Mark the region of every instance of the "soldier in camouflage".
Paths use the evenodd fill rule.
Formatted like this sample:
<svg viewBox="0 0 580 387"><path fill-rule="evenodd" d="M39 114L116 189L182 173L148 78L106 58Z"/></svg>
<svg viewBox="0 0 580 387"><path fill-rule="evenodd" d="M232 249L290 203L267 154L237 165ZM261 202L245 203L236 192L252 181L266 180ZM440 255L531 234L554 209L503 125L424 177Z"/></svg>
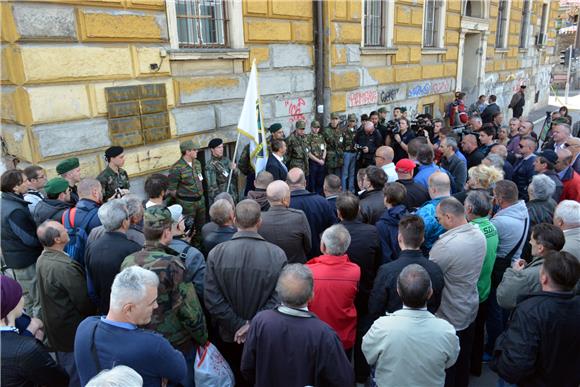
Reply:
<svg viewBox="0 0 580 387"><path fill-rule="evenodd" d="M323 134L327 147L327 156L326 165L328 173L340 176L342 171L344 147L344 142L343 133L339 127L339 115L336 113L331 113L329 126L324 129Z"/></svg>
<svg viewBox="0 0 580 387"><path fill-rule="evenodd" d="M97 179L101 184L103 192L103 201L106 202L108 200L121 197L128 193L130 186L128 174L122 167L125 162L124 148L120 146L112 146L105 151L105 159L108 164L106 168L97 176Z"/></svg>
<svg viewBox="0 0 580 387"><path fill-rule="evenodd" d="M236 203L239 199L238 195L237 184L238 170L235 163L231 162L228 158L223 156L224 152L224 147L223 140L219 138L215 138L210 141L208 145L211 152L211 160L206 165L205 169L207 181L208 197L210 206L212 205L216 196L221 192L225 192L227 187L230 176L232 173L231 183L228 191Z"/></svg>
<svg viewBox="0 0 580 387"><path fill-rule="evenodd" d="M191 140L180 143L180 148L182 156L171 168L169 172L169 185L167 193L173 197L176 203L182 205L184 216L193 216L195 223L195 228L197 232L194 240L196 247L201 247L201 229L205 223L206 219L206 213L202 182L204 178L202 172L202 168L201 164L197 159L197 149Z"/></svg>
<svg viewBox="0 0 580 387"><path fill-rule="evenodd" d="M288 137L287 144L287 150L286 154L288 158L287 166L289 170L293 168L299 168L304 171L305 176L308 176L309 172L308 156L309 150L306 143L305 128L305 121L301 120L296 122L296 130Z"/></svg>
<svg viewBox="0 0 580 387"><path fill-rule="evenodd" d="M250 153L250 146L248 143L243 149L238 162L238 168L241 172L247 176L246 181L246 186L244 191L244 195L247 195L247 193L255 188L254 185L255 173L254 169L251 164ZM281 124L279 123L273 123L268 129L270 136L266 142L266 146L268 150L268 154L270 154L271 148L271 142L274 140L285 140L285 134Z"/></svg>
<svg viewBox="0 0 580 387"><path fill-rule="evenodd" d="M144 232L146 239L144 249L126 257L121 266L121 270L134 265L153 271L159 278L158 296L157 300L158 308L154 310L152 318L147 328L162 334L174 347L182 352L189 364L195 357L195 347L206 344L208 336L204 314L192 283L183 279L186 269L176 252L166 246L172 241L172 220L170 211L166 208L159 206L154 206L145 210L144 217ZM191 382L186 385L193 385L193 367L190 366L191 370L188 374Z"/></svg>
<svg viewBox="0 0 580 387"><path fill-rule="evenodd" d="M357 151L354 140L357 130L356 126L357 118L355 114L349 114L348 117L347 125L343 130L343 144L344 148L343 159L343 164L341 174L341 179L342 191L346 192L348 187L348 191L355 192L355 170L357 155Z"/></svg>
<svg viewBox="0 0 580 387"><path fill-rule="evenodd" d="M320 123L314 119L311 124L311 133L306 136L306 144L309 150L308 154L309 160L309 166L308 189L311 191L322 195L325 174L326 144L324 138L320 132Z"/></svg>

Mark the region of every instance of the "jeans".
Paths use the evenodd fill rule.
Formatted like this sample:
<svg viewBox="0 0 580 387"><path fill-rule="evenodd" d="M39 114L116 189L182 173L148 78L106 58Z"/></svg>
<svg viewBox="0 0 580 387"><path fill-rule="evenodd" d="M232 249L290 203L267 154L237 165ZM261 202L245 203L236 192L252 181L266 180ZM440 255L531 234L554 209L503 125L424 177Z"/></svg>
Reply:
<svg viewBox="0 0 580 387"><path fill-rule="evenodd" d="M41 309L38 294L35 263L23 269L12 269L14 279L21 285L25 301L25 311L31 316L41 318Z"/></svg>
<svg viewBox="0 0 580 387"><path fill-rule="evenodd" d="M342 191L345 192L347 191L347 184L348 186L348 191L355 192L355 168L357 152L344 152L343 159L343 164L341 173Z"/></svg>

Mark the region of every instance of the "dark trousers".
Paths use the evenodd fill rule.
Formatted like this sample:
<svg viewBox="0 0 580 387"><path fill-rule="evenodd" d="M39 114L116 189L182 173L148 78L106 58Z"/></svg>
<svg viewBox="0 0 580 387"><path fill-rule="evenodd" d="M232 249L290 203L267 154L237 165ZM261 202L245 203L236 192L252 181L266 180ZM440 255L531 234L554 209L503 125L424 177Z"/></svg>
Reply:
<svg viewBox="0 0 580 387"><path fill-rule="evenodd" d="M248 387L251 385L243 378L241 371L241 361L244 345L243 344L231 343L227 343L219 339L219 343L215 343L220 352L228 363L234 374L236 382L236 386L241 387Z"/></svg>
<svg viewBox="0 0 580 387"><path fill-rule="evenodd" d="M244 197L246 197L249 191L253 190L255 189L254 185L255 179L255 174L256 173L252 172L246 176L246 183L244 191Z"/></svg>
<svg viewBox="0 0 580 387"><path fill-rule="evenodd" d="M470 374L477 376L481 376L482 370L482 359L484 351L484 342L485 324L487 317L488 311L489 297L487 300L479 304L478 313L475 322L475 328L473 346L471 355Z"/></svg>
<svg viewBox="0 0 580 387"><path fill-rule="evenodd" d="M325 175L325 167L312 160L309 160L309 169L308 184L308 188L311 192L316 193L322 195L323 193L323 187Z"/></svg>
<svg viewBox="0 0 580 387"><path fill-rule="evenodd" d="M451 367L446 370L445 387L467 387L469 383L470 360L473 343L475 328L475 321L466 328L467 329L455 332L459 339L460 351L456 363Z"/></svg>
<svg viewBox="0 0 580 387"><path fill-rule="evenodd" d="M357 318L357 322L356 339L354 348L354 358L355 378L357 383L365 383L370 375L370 368L364 355L361 348L362 344L362 339L369 329L372 324L372 317L367 314L359 314ZM368 298L366 298L367 302L368 304Z"/></svg>
<svg viewBox="0 0 580 387"><path fill-rule="evenodd" d="M489 297L488 312L486 321L487 339L485 350L488 354L493 354L493 351L497 337L504 331L506 325L509 312L500 307L497 301L497 296L496 291L505 271L511 264L510 260L503 258L497 257L494 266L492 273L492 278L491 289Z"/></svg>

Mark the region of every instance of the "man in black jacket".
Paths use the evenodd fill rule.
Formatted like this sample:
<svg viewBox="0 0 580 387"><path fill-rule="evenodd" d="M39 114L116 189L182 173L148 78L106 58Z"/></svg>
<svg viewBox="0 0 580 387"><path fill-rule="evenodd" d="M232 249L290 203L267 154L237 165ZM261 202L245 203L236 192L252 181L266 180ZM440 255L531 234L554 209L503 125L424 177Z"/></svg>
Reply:
<svg viewBox="0 0 580 387"><path fill-rule="evenodd" d="M374 166L370 166L366 168L366 173L364 183L365 192L361 193L360 212L363 222L368 224L375 225L376 221L381 217L385 210L384 200L384 196L382 191L387 180L386 173L381 168Z"/></svg>
<svg viewBox="0 0 580 387"><path fill-rule="evenodd" d="M494 95L490 95L488 99L489 103L486 108L485 108L481 114L481 117L483 124L490 123L493 121L493 115L496 113L501 111L500 107L497 105L496 101L497 97Z"/></svg>
<svg viewBox="0 0 580 387"><path fill-rule="evenodd" d="M540 273L541 292L530 294L517 305L508 329L498 340L495 348L494 359L490 365L502 378L511 383L523 386L580 386L580 357L577 352L580 347L580 296L574 295L574 289L580 278L580 264L574 256L566 252L554 252L545 257Z"/></svg>
<svg viewBox="0 0 580 387"><path fill-rule="evenodd" d="M397 183L398 182L405 186L407 194L403 203L404 203L408 210L414 211L415 210L431 199L428 190L420 184L416 183L413 178L414 170L416 165L411 159L402 159L397 162L395 167L398 177Z"/></svg>
<svg viewBox="0 0 580 387"><path fill-rule="evenodd" d="M383 144L383 139L379 131L377 130L372 122L368 121L362 125L362 130L360 129L356 134L354 140L355 145L358 146L360 152L361 152L358 164L358 168L365 168L370 165L374 165L375 161L374 158L376 150Z"/></svg>
<svg viewBox="0 0 580 387"><path fill-rule="evenodd" d="M130 225L128 209L122 200L110 200L98 209L99 218L106 232L98 239L88 244L85 253L85 262L90 296L97 301L101 315L108 314L111 288L115 277L120 271L121 265L125 258L135 252L141 250L141 246L137 243L127 239L126 233Z"/></svg>
<svg viewBox="0 0 580 387"><path fill-rule="evenodd" d="M398 259L394 261L383 265L379 268L369 300L369 313L373 321L385 314L385 312L393 313L403 307L402 301L397 291L397 279L403 268L410 264L418 264L424 268L429 274L432 283L433 295L429 300L427 305L429 310L433 313L438 310L441 300L441 295L444 285L444 279L443 274L439 266L435 263L427 259L422 253L420 248L424 240L424 234L425 226L421 217L414 215L403 217L399 224L399 228L398 241L401 248L401 252Z"/></svg>

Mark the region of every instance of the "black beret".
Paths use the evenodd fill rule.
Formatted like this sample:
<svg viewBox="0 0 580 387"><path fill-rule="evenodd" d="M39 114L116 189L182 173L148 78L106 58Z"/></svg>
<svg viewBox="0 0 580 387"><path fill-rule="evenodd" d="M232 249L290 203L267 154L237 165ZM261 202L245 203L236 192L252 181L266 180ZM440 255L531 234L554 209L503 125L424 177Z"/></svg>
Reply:
<svg viewBox="0 0 580 387"><path fill-rule="evenodd" d="M120 146L110 146L105 152L105 157L106 159L110 159L116 157L120 155L124 152L124 148Z"/></svg>
<svg viewBox="0 0 580 387"><path fill-rule="evenodd" d="M213 149L223 144L223 140L220 138L215 138L211 140L208 145L209 148Z"/></svg>

